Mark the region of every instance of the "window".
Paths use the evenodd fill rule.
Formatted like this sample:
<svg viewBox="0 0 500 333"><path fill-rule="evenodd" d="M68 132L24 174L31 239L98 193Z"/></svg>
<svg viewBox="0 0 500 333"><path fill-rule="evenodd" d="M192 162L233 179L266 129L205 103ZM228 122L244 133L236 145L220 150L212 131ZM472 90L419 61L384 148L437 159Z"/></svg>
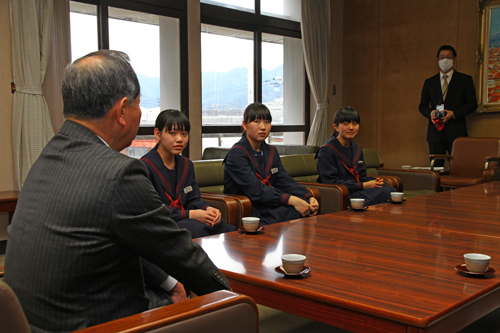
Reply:
<svg viewBox="0 0 500 333"><path fill-rule="evenodd" d="M202 125L240 125L244 109L254 98L252 81L253 75L253 33L245 31L202 24L201 42L202 46Z"/></svg>
<svg viewBox="0 0 500 333"><path fill-rule="evenodd" d="M273 117L273 132L269 139L273 144L304 144L309 128L309 113L308 104L304 97L308 94L305 73L300 28L300 23L292 21L300 19L300 1L291 0L255 1L216 1L202 0L201 10L202 18L201 36L202 44L202 142L203 149L212 146L229 147L241 138L241 124L246 106L253 102L260 102L267 105ZM257 12L251 13L249 3L254 3Z"/></svg>
<svg viewBox="0 0 500 333"><path fill-rule="evenodd" d="M97 15L97 6L93 5L70 1L70 17L71 47L72 62L73 61L87 54L98 50Z"/></svg>
<svg viewBox="0 0 500 333"><path fill-rule="evenodd" d="M70 1L70 11L72 47L72 56L73 60L98 49L106 48L123 51L128 54L141 86L141 105L142 114L139 135L129 148L125 149L123 153L135 157L140 157L156 144L153 134L153 129L156 118L160 111L166 108L184 110L187 98L187 82L181 78L181 58L186 55L186 45L181 43L181 35L185 7L171 8L165 7L164 1L157 1L158 5L139 4L123 0L108 0L105 4L96 5L74 1ZM100 11L102 13L100 17L96 14ZM93 0L81 0L85 2Z"/></svg>

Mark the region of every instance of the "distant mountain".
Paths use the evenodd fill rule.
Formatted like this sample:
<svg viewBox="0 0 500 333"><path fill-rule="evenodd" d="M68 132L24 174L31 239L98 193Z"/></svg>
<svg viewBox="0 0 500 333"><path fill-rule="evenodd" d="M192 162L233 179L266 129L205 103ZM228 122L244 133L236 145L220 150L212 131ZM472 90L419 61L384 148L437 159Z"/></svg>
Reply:
<svg viewBox="0 0 500 333"><path fill-rule="evenodd" d="M207 72L202 74L202 109L208 109L215 106L219 109L225 108L244 109L248 104L248 68L235 68L225 73L213 72ZM160 108L160 78L137 74L141 89L141 107L148 108ZM264 69L262 74L263 78L263 101L266 102L272 101L283 92L283 86L278 87L280 92L276 93L274 87L271 83L275 77L283 77L283 65L281 65L270 71Z"/></svg>
<svg viewBox="0 0 500 333"><path fill-rule="evenodd" d="M146 108L160 108L160 77L151 77L140 74L137 75L140 84L141 90L141 101L140 106Z"/></svg>

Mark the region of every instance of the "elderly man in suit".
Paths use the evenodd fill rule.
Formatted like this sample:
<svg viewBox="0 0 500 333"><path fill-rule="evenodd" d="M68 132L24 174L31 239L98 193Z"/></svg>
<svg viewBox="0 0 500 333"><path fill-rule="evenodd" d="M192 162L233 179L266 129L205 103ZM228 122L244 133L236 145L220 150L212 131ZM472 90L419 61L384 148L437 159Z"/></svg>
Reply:
<svg viewBox="0 0 500 333"><path fill-rule="evenodd" d="M457 56L455 49L449 45L442 45L438 51L437 56L437 62L440 68L440 73L425 80L422 91L419 110L422 115L429 119L428 125L427 138L430 154L440 154L451 153L454 140L458 137L467 136L467 126L465 117L477 109L477 100L473 81L471 76L458 72L453 69ZM435 166L442 166L443 160L438 160Z"/></svg>
<svg viewBox="0 0 500 333"><path fill-rule="evenodd" d="M182 282L177 284L175 279L170 287L174 300L184 299L182 284L199 295L229 288L227 280L198 245L192 242L189 232L178 228L150 182L143 163L119 153L132 142L136 135L141 118L139 82L126 54L116 51L102 50L80 58L66 68L62 84L65 121L58 134L51 139L31 169L20 195L15 215L10 226L5 262L5 280L17 294L33 332L67 332L91 326L147 310L149 301L145 293L141 257Z"/></svg>

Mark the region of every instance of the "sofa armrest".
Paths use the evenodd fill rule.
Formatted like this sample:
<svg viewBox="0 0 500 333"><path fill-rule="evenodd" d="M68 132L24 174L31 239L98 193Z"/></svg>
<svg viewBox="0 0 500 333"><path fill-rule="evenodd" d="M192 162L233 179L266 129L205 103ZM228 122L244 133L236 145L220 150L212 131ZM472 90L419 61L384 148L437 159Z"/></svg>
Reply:
<svg viewBox="0 0 500 333"><path fill-rule="evenodd" d="M402 179L404 186L405 190L431 190L437 192L440 190L440 173L435 171L421 170L390 169L379 169L378 171L380 175L385 175L396 176Z"/></svg>
<svg viewBox="0 0 500 333"><path fill-rule="evenodd" d="M450 161L451 157L450 155L444 155L432 154L430 155L431 161L431 171L434 171L434 165L436 160L441 159Z"/></svg>
<svg viewBox="0 0 500 333"><path fill-rule="evenodd" d="M124 332L133 333L154 331L155 333L172 332L202 332L207 330L225 333L236 332L240 333L251 332L258 332L258 310L255 303L250 297L227 291L219 291L174 304L147 311L77 331L81 333L101 333Z"/></svg>
<svg viewBox="0 0 500 333"><path fill-rule="evenodd" d="M238 227L242 227L241 217L252 216L252 208L251 201L247 197L239 195L234 195L206 192L202 191L201 194L201 199L207 201L214 207L222 211L223 213L223 210L227 211L227 219L222 213L222 217L224 217L227 223Z"/></svg>
<svg viewBox="0 0 500 333"><path fill-rule="evenodd" d="M228 196L220 195L212 193L205 192L201 194L201 199L208 202L211 206L220 210L222 218L226 221L226 223L234 226L239 227L241 222L242 212L240 206L240 204L236 198Z"/></svg>
<svg viewBox="0 0 500 333"><path fill-rule="evenodd" d="M319 191L321 195L321 199L319 211L319 214L324 214L342 211L342 210L346 210L349 202L349 191L345 186L341 185L329 184L325 184L309 182L297 182L300 184L305 186L309 189L315 188Z"/></svg>
<svg viewBox="0 0 500 333"><path fill-rule="evenodd" d="M493 162L497 162L497 163L494 163L494 165L493 169L496 169L498 167L498 161L499 163L500 161L500 157L494 157L488 156L486 157L485 170L490 169L490 163Z"/></svg>

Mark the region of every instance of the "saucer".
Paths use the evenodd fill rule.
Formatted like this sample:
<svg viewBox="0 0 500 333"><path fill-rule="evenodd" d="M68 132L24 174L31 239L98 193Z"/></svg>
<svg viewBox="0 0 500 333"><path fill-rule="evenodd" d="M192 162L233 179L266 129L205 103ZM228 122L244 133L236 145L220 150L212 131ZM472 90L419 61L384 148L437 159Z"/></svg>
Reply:
<svg viewBox="0 0 500 333"><path fill-rule="evenodd" d="M361 209L355 209L350 206L347 206L347 209L351 211L363 211L368 209L368 206L366 206Z"/></svg>
<svg viewBox="0 0 500 333"><path fill-rule="evenodd" d="M238 231L251 234L255 234L257 233L262 232L266 229L264 227L260 226L254 231L248 231L243 228L244 227L240 227L239 226Z"/></svg>
<svg viewBox="0 0 500 333"><path fill-rule="evenodd" d="M302 271L298 273L286 273L283 268L283 266L279 265L281 266L277 266L275 269L276 272L282 274L289 276L297 276L310 273L311 271L311 267L307 266L304 266Z"/></svg>
<svg viewBox="0 0 500 333"><path fill-rule="evenodd" d="M465 274L476 275L487 275L495 273L495 270L489 266L485 273L479 273L471 272L466 268L466 264L463 264L455 266L455 269Z"/></svg>
<svg viewBox="0 0 500 333"><path fill-rule="evenodd" d="M392 199L387 199L387 201L395 204L401 204L405 201L407 200L405 199L404 199L401 201L400 202L392 201Z"/></svg>

